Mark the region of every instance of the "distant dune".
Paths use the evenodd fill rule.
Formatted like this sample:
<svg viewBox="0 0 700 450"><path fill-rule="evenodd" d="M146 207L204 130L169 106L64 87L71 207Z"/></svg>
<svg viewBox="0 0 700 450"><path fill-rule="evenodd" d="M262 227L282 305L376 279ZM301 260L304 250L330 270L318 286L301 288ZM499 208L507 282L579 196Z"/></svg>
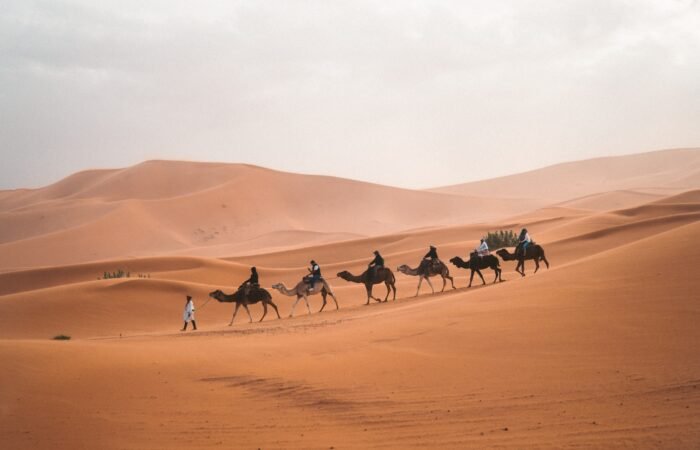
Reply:
<svg viewBox="0 0 700 450"><path fill-rule="evenodd" d="M635 206L700 186L700 150L684 149L568 163L513 176L426 191L407 190L337 178L283 173L249 165L160 161L149 161L126 169L94 170L78 173L47 187L0 192L0 271L4 271L128 258L176 255L220 257L271 252L364 237L373 237L411 230L491 222L511 217L525 218L528 212L551 205L584 211L603 211Z"/></svg>
<svg viewBox="0 0 700 450"><path fill-rule="evenodd" d="M700 443L700 330L699 277L700 189L638 203L640 195L615 192L594 197L611 205L628 198L636 205L615 209L583 208L585 201L575 199L573 207L558 205L485 223L438 226L341 241L317 242L305 232L273 232L271 243L312 238L312 245L233 257L152 256L12 271L0 274L0 356L6 364L0 375L0 434L6 447L15 449L100 448L110 449L217 448L697 448ZM505 282L492 285L493 271L483 271L488 284L466 288L468 271L448 265L458 288L433 295L426 285L415 298L416 278L397 273L398 301L365 306L364 287L335 278L338 270L363 271L375 247L382 250L389 267L418 263L429 242L437 245L441 258L467 254L487 229L516 229L525 225L546 251L551 267L535 274L529 260L524 279L513 271L514 263L501 261ZM206 298L217 287L231 292L256 264L264 287L280 281L292 285L300 279L310 256L318 260L341 305L318 314L320 295L310 297L312 315L300 303L292 319L287 318L294 299L271 291L283 319L270 312L262 323L249 324L244 310L228 328L233 306ZM195 296L198 332L179 333L184 295ZM106 218L89 225L110 233L129 224L125 217L113 229ZM103 272L121 269L131 272L131 278L98 279ZM60 252L59 241L48 233L40 238ZM262 316L260 305L249 308L255 321ZM69 342L50 340L58 333L73 337ZM117 236L116 245L127 245L132 238ZM375 293L383 297L385 286L375 286ZM161 239L174 239L166 228ZM147 231L158 237L157 225Z"/></svg>
<svg viewBox="0 0 700 450"><path fill-rule="evenodd" d="M640 193L668 195L700 187L700 148L676 149L563 163L519 174L462 184L431 189L435 192L498 198L526 198L544 200L548 203L563 202L597 194L604 194L614 191L632 190ZM597 210L602 209L592 204L587 204ZM606 205L610 199L602 200Z"/></svg>
<svg viewBox="0 0 700 450"><path fill-rule="evenodd" d="M83 172L41 189L3 192L0 198L0 270L16 269L118 258L176 254L219 256L298 246L316 241L378 235L427 226L441 226L492 219L531 209L537 202L470 197L401 189L330 177L289 174L246 165L151 161L127 169Z"/></svg>

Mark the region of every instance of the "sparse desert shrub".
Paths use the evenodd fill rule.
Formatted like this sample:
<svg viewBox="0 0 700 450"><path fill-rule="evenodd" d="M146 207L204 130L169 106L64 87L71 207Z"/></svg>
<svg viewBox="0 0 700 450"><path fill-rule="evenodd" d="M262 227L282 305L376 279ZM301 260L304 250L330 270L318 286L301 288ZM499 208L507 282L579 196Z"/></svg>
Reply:
<svg viewBox="0 0 700 450"><path fill-rule="evenodd" d="M54 340L70 340L71 338L70 336L61 334L53 337Z"/></svg>
<svg viewBox="0 0 700 450"><path fill-rule="evenodd" d="M500 230L493 232L489 232L486 237L486 242L490 249L496 249L506 247L512 247L517 246L518 242L518 235L511 230Z"/></svg>
<svg viewBox="0 0 700 450"><path fill-rule="evenodd" d="M130 276L130 272L126 272L121 269L118 270L114 272L107 272L105 271L103 275L103 279L107 279L124 278L124 277L129 278Z"/></svg>

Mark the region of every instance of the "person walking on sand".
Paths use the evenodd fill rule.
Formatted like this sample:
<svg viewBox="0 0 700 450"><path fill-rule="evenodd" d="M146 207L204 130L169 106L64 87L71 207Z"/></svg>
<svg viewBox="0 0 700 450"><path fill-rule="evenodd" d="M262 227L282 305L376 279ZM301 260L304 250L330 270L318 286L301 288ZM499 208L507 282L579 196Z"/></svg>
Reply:
<svg viewBox="0 0 700 450"><path fill-rule="evenodd" d="M195 309L193 302L193 298L187 294L185 307L183 315L184 325L182 331L186 331L187 325L190 320L192 323L193 330L197 330L194 313Z"/></svg>

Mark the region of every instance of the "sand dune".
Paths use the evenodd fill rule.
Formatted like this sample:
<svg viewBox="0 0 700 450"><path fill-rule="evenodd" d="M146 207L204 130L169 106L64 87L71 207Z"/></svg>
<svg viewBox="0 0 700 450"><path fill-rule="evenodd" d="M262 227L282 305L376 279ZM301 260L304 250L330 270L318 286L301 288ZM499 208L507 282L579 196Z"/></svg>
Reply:
<svg viewBox="0 0 700 450"><path fill-rule="evenodd" d="M126 169L95 170L78 173L45 188L2 192L0 196L0 271L5 271L124 258L176 255L218 257L267 252L355 238L379 236L408 230L501 220L552 205L571 209L601 211L631 207L699 186L693 174L700 170L700 150L668 151L570 163L514 176L431 191L413 191L329 177L290 174L247 165L159 161L149 161Z"/></svg>
<svg viewBox="0 0 700 450"><path fill-rule="evenodd" d="M463 184L438 188L431 190L435 192L503 198L523 198L546 199L548 203L562 202L596 194L604 194L612 191L631 190L641 193L658 194L666 196L700 187L700 148L666 150L639 154L591 159L560 164L520 174Z"/></svg>
<svg viewBox="0 0 700 450"><path fill-rule="evenodd" d="M210 285L245 275L247 264L203 258L157 258L133 261L139 270L159 269L155 279L81 281L81 274L103 268L99 265L76 266L57 276L71 283L0 296L0 355L10 363L0 376L2 413L0 432L9 448L71 448L89 445L104 448L200 448L223 447L266 448L470 447L489 448L639 448L654 447L695 448L700 440L700 361L695 357L700 344L698 292L700 282L692 275L700 264L697 237L700 221L684 200L598 214L620 219L608 227L598 220L595 231L577 215L550 220L543 215L538 235L550 252L553 268L525 278L515 277L508 262L507 282L466 290L463 271L457 278L459 290L411 299L416 279L399 276L399 301L365 307L358 288L333 279L343 309L247 326L242 316L233 328L225 327L231 305L208 303L198 318L202 332L177 334L183 292L195 292L199 302ZM439 241L443 254L468 244L480 226L465 226L421 231L314 247L333 266L361 266L365 249L384 243L392 262L417 257L426 238ZM262 256L263 278L295 280L304 261L289 267L298 257L276 253ZM46 338L61 331L94 338L54 343ZM659 254L680 255L678 264L659 263ZM284 316L292 299L274 295ZM5 274L4 283L20 274ZM42 279L51 271L33 274Z"/></svg>
<svg viewBox="0 0 700 450"><path fill-rule="evenodd" d="M4 306L26 317L31 317L41 310L44 301L61 302L55 299L65 298L67 302L82 301L87 308L91 302L109 302L126 314L147 298L163 283L171 287L153 301L158 305L142 318L155 331L171 329L170 311L179 309L178 303L188 292L195 293L200 302L206 301L206 293L218 288L232 290L247 276L249 267L255 264L259 269L263 285L268 287L276 282L295 283L306 273L307 260L314 258L322 264L325 274L340 295L353 297L351 303L344 299L343 306L358 305L364 302L363 288L334 278L339 270L363 272L374 248L381 249L389 267L395 270L399 264L416 265L425 251L427 241L437 245L444 261L456 255L466 257L468 250L474 247L485 230L518 227L527 224L536 240L544 246L549 259L558 266L564 265L700 220L700 203L653 203L639 207L589 215L582 218L577 215L561 217L561 208L552 209L560 215L550 220L545 216L538 222L462 226L400 233L386 236L326 244L265 254L231 258L227 260L192 257L161 257L117 260L12 272L0 275L0 293ZM72 328L65 330L80 337L115 334L120 330L118 323L112 328L107 317L97 317L87 328ZM397 273L402 296L413 295L418 279ZM15 322L4 324L0 321L0 337L12 337L22 325ZM35 325L22 336L39 338L51 334L53 329ZM128 271L133 279L99 280L104 272ZM287 308L292 300L273 292L273 297ZM463 279L467 272L450 265L453 274ZM47 324L64 323L58 311ZM513 263L503 262L507 275L512 276ZM129 319L125 319L121 330L130 330ZM384 293L384 286L377 286L378 292ZM486 276L491 281L492 273L487 270ZM140 323L137 330L146 330ZM464 282L458 279L458 285L464 286ZM525 266L532 270L532 262ZM426 285L423 292L430 292Z"/></svg>
<svg viewBox="0 0 700 450"><path fill-rule="evenodd" d="M0 438L7 449L103 448L108 449L187 448L697 448L700 443L700 337L697 269L700 265L700 189L679 192L676 187L694 178L691 160L686 168L639 175L631 187L633 176L623 171L614 192L589 192L547 205L537 198L527 210L512 209L513 200L498 204L477 220L463 210L435 223L429 217L483 199L394 189L342 180L284 174L247 166L153 162L127 169L85 172L43 189L0 192L0 268L0 356L6 363L0 374ZM418 262L430 243L437 245L442 260L467 253L487 231L526 227L545 249L552 266L533 275L534 263L527 261L524 279L514 272L515 262L502 262L504 283L491 284L493 271L483 271L488 284L466 288L468 271L449 266L458 289L432 295L426 285L415 298L418 279L397 273L398 300L365 306L364 287L335 278L339 270L363 271L374 249L381 249L389 267ZM320 314L320 295L310 297L311 315L301 303L289 320L294 298L271 291L283 320L270 311L263 322L251 324L242 310L232 328L227 326L233 307L207 298L212 289L234 290L256 264L264 287L280 281L292 286L305 274L309 258L318 260L342 307L337 312L332 303ZM198 332L180 333L182 307L187 293L196 297ZM335 208L331 217L309 214L320 206L306 203L305 192L312 187L325 191L321 207ZM104 272L129 271L131 278L101 279ZM261 198L259 210L242 201L255 191ZM189 188L176 185L174 179L195 178ZM72 336L70 342L50 340L58 333ZM263 314L259 304L250 308L255 321ZM356 216L363 207L377 223ZM366 208L368 198L378 198L379 206ZM343 198L346 204L338 207L330 199ZM582 183L575 191L601 185ZM385 286L376 286L376 294L384 297Z"/></svg>
<svg viewBox="0 0 700 450"><path fill-rule="evenodd" d="M17 269L120 258L186 253L197 256L227 256L239 252L295 246L309 242L309 233L340 239L359 236L374 236L417 227L456 224L489 219L527 210L532 205L515 200L495 200L406 190L328 177L288 174L245 165L152 161L122 170L92 171L76 175L46 188L7 194L0 201L0 270Z"/></svg>
<svg viewBox="0 0 700 450"><path fill-rule="evenodd" d="M589 195L561 203L559 206L597 211L602 211L632 207L651 202L652 201L665 198L665 196L660 194L655 194L630 190L623 190L621 191L614 191Z"/></svg>

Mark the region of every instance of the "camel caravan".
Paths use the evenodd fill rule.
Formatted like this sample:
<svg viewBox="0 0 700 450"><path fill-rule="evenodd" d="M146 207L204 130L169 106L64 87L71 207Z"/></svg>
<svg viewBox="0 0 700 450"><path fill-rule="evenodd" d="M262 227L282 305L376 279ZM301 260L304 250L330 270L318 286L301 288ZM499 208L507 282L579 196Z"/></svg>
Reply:
<svg viewBox="0 0 700 450"><path fill-rule="evenodd" d="M391 293L395 302L397 293L395 276L391 269L384 266L384 260L379 251L375 250L373 259L362 274L355 275L346 270L337 273L337 277L351 283L363 284L367 293L366 306L373 300L386 303ZM220 302L235 303L235 308L229 326L233 325L237 312L242 305L252 323L253 319L248 306L260 302L263 307L263 314L259 321L263 320L267 313L269 305L281 319L277 306L272 300L271 294L259 284L259 278L256 267L252 267L250 277L240 285L233 294L226 294L220 290L212 291L208 296ZM328 281L322 276L319 264L311 259L308 273L295 286L289 288L283 283L276 283L270 287L285 296L296 297L288 317L293 317L296 306L303 299L308 314L312 314L308 299L309 296L322 294L322 305L318 312L322 312L327 304L327 296L331 297L338 311L338 301ZM421 285L425 279L433 294L435 290L430 278L438 275L442 280L442 288L440 292L444 292L448 279L452 289L456 289L453 278L450 274L448 266L439 259L436 246L431 245L428 251L417 266L413 268L405 264L398 266L397 271L405 275L418 277L418 284L415 296L419 296ZM502 271L499 259L490 253L486 239L482 238L478 247L465 260L457 255L448 261L458 268L471 270L470 274L468 288L472 286L474 275L478 275L484 286L486 282L481 271L487 269L493 270L495 275L493 283L504 281L501 276ZM517 261L516 270L521 276L525 276L524 262L532 259L536 264L535 273L539 270L541 260L549 268L543 247L533 242L525 228L518 237L518 242L513 254L503 247L495 252L504 261ZM383 300L373 295L373 285L384 284L386 288L386 294ZM193 321L194 308L188 295L187 317Z"/></svg>

